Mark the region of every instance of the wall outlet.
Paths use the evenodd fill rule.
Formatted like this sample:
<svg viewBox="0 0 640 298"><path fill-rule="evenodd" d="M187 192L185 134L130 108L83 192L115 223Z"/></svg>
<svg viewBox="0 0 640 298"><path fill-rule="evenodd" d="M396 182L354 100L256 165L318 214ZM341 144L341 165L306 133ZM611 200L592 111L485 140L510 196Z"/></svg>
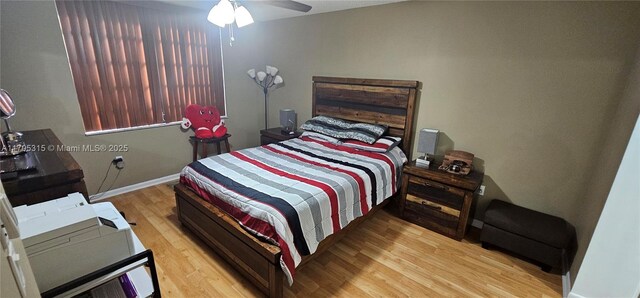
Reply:
<svg viewBox="0 0 640 298"><path fill-rule="evenodd" d="M484 195L485 191L485 185L481 185L479 191L479 195L482 196Z"/></svg>
<svg viewBox="0 0 640 298"><path fill-rule="evenodd" d="M112 161L112 162L116 167L118 169L123 169L125 165L124 162L124 160L122 156L116 156Z"/></svg>

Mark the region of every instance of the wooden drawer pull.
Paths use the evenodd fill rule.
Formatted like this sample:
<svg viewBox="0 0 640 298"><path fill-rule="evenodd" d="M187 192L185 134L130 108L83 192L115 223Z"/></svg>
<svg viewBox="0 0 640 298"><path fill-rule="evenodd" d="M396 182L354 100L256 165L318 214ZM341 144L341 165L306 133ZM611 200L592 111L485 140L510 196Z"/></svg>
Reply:
<svg viewBox="0 0 640 298"><path fill-rule="evenodd" d="M441 211L442 209L442 207L428 202L426 201L421 201L421 204L431 209Z"/></svg>
<svg viewBox="0 0 640 298"><path fill-rule="evenodd" d="M435 188L447 191L450 189L447 186L439 184L434 184L427 182L425 182L425 185L429 187Z"/></svg>

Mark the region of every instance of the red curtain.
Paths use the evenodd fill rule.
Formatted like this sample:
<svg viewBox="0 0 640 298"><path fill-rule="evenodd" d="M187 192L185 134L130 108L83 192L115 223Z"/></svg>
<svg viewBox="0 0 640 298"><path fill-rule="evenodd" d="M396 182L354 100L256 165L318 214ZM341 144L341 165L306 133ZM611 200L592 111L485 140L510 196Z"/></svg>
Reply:
<svg viewBox="0 0 640 298"><path fill-rule="evenodd" d="M204 20L194 20L178 13L173 13L109 1L58 1L57 6L68 55L86 131L96 131L178 121L182 119L184 108L191 103L217 106L221 114L225 115L224 95L219 30Z"/></svg>

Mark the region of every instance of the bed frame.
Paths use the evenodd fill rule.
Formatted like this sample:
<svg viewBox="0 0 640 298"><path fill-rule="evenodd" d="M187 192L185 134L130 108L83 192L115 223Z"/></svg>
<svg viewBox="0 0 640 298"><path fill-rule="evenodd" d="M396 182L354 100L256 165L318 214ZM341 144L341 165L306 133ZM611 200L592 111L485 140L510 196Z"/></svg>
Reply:
<svg viewBox="0 0 640 298"><path fill-rule="evenodd" d="M388 135L402 137L401 147L410 160L412 150L411 148L414 130L414 113L417 93L420 85L417 81L342 78L313 76L313 89L312 116L324 115L362 122L385 124L389 126ZM283 297L283 274L279 261L281 253L279 247L262 241L247 232L231 217L222 210L202 199L192 190L181 184L177 184L174 188L176 196L177 211L179 220L212 248L217 253L231 264L258 288L270 297ZM315 254L303 257L298 269L315 256L320 254L367 218L374 214L391 200L389 199L374 208L366 215L356 219L343 229L321 241Z"/></svg>

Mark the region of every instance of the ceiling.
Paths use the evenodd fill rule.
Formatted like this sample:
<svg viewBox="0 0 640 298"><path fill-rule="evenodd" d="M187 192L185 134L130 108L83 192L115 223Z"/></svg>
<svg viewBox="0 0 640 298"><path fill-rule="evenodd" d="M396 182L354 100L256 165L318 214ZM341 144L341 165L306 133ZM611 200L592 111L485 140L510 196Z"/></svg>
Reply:
<svg viewBox="0 0 640 298"><path fill-rule="evenodd" d="M294 17L322 13L344 10L363 7L399 2L407 0L305 0L297 1L312 6L312 8L309 12L305 13L267 5L258 0L245 0L241 3L244 3L256 21L264 21ZM190 0L157 0L159 1L202 9L207 11L216 4L220 0L202 0L198 1Z"/></svg>

